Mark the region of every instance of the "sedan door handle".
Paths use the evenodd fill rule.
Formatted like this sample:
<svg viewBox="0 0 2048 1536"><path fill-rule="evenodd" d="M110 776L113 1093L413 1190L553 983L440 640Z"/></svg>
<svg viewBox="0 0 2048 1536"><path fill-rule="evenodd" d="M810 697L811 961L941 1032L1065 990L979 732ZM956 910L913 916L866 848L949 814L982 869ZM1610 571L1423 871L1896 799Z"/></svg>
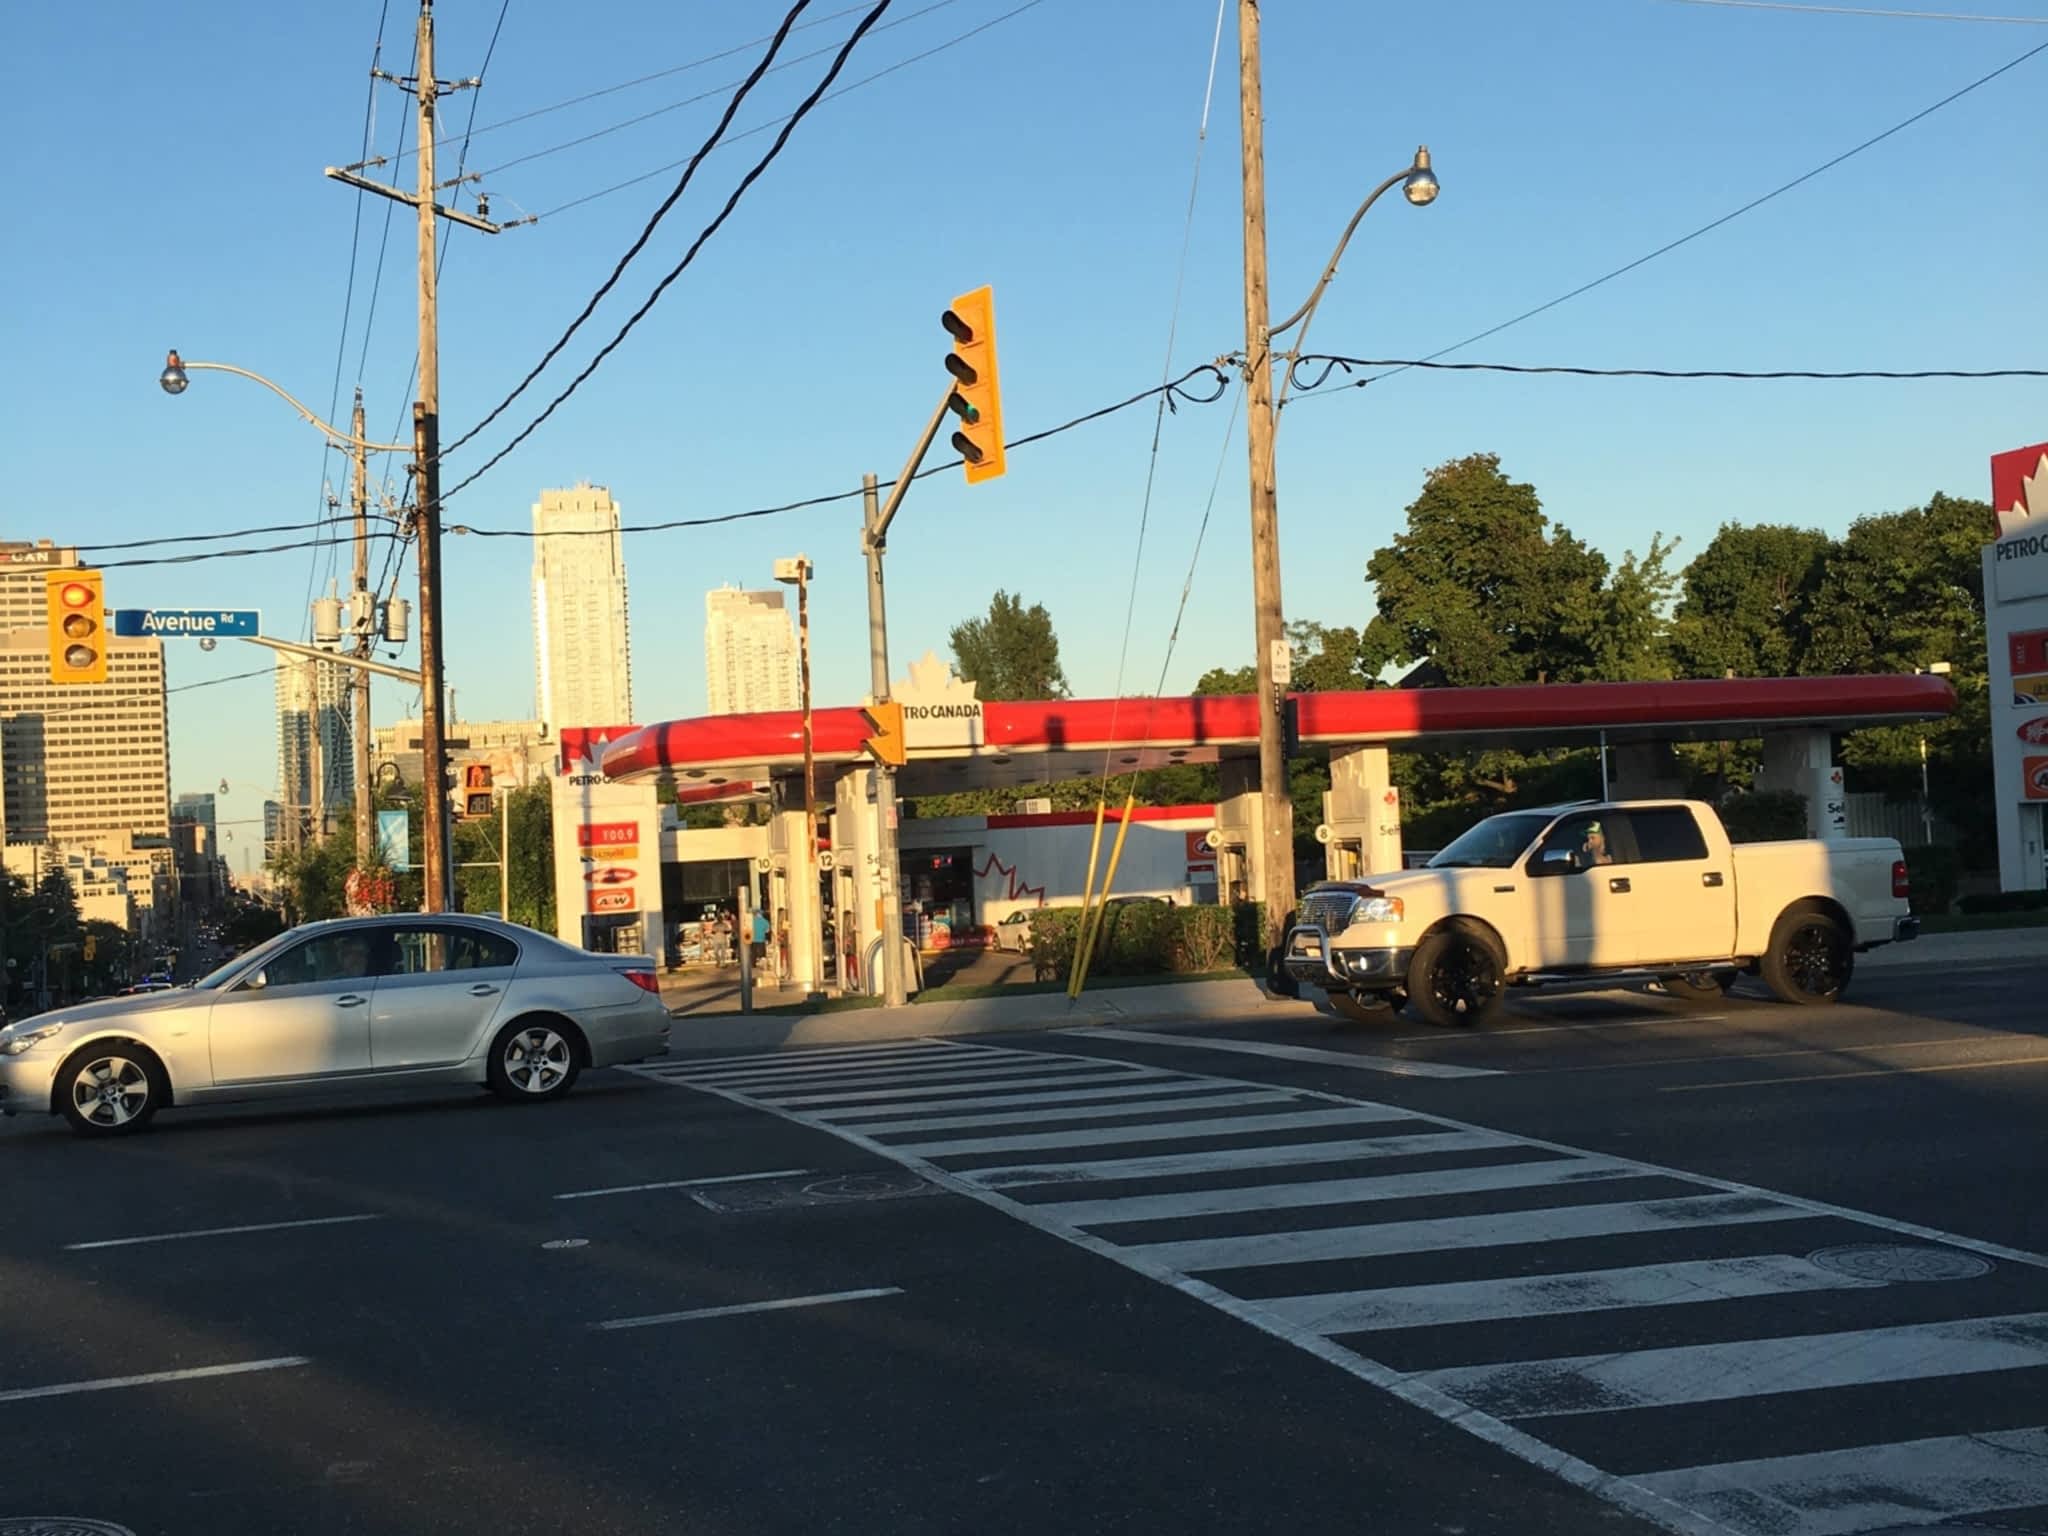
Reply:
<svg viewBox="0 0 2048 1536"><path fill-rule="evenodd" d="M340 995L336 1000L336 1006L345 1008L363 1005L368 999L364 996L353 994Z"/></svg>
<svg viewBox="0 0 2048 1536"><path fill-rule="evenodd" d="M1702 873L1702 884L1706 887L1717 888L1723 885L1723 875L1716 870Z"/></svg>
<svg viewBox="0 0 2048 1536"><path fill-rule="evenodd" d="M471 985L468 989L469 995L479 997L493 995L501 989L497 986L492 984L479 983Z"/></svg>
<svg viewBox="0 0 2048 1536"><path fill-rule="evenodd" d="M1631 889L1630 880L1626 877L1615 877L1609 879L1609 888L1612 893L1628 893Z"/></svg>

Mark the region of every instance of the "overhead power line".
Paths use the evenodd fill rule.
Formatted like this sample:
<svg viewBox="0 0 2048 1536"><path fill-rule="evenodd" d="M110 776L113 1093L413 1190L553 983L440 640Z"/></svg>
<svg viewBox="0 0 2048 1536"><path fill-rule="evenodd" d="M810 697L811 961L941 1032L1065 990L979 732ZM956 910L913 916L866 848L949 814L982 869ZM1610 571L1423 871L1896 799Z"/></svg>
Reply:
<svg viewBox="0 0 2048 1536"><path fill-rule="evenodd" d="M1332 372L1350 373L1353 369L1374 368L1395 372L1413 369L1454 372L1482 372L1521 375L1564 375L1594 378L1644 378L1668 380L1722 380L1745 381L1802 380L1826 381L1985 380L2024 378L2048 378L2048 368L1884 370L1876 369L1840 370L1783 369L1779 370L1683 369L1459 362L1445 362L1432 359L1364 358L1330 354L1304 354L1289 369L1294 375L1309 364L1323 365L1312 379L1295 378L1293 387L1300 393L1311 393L1325 385ZM1345 381L1334 388L1362 387L1390 375L1380 374L1372 378Z"/></svg>
<svg viewBox="0 0 2048 1536"><path fill-rule="evenodd" d="M1713 220L1560 295L1427 355L1424 359L1389 369L1393 373L1447 356L1569 302L1686 245L1793 190L1910 127L2048 50L2048 41L2030 49L1899 122ZM1363 383L1375 382L1389 375L1383 374Z"/></svg>
<svg viewBox="0 0 2048 1536"><path fill-rule="evenodd" d="M839 49L823 77L785 123L768 150L740 180L717 215L706 225L684 254L610 340L552 401L498 452L441 496L443 503L499 463L555 412L627 337L721 227L748 190L782 152L794 130L822 98L864 36L889 7L893 0L877 0Z"/></svg>
<svg viewBox="0 0 2048 1536"><path fill-rule="evenodd" d="M180 555L146 557L100 562L97 569L108 570L134 567L191 564L213 559L239 558L304 550L314 550L353 546L352 536L317 538L258 547L202 550ZM387 540L399 538L398 534L386 531L373 531L367 536L372 540Z"/></svg>
<svg viewBox="0 0 2048 1536"><path fill-rule="evenodd" d="M477 423L441 450L444 456L462 447L497 419L541 374L594 312L650 240L658 226L685 192L702 160L718 142L749 93L770 70L776 55L810 0L797 0L769 41L768 48L750 73L739 82L716 124L689 161L681 177L646 222L642 230L561 335L513 389Z"/></svg>
<svg viewBox="0 0 2048 1536"><path fill-rule="evenodd" d="M832 100L873 83L889 75L955 47L1041 4L1045 0L1025 0L1012 8L951 38L913 54L827 93L823 100ZM673 170L685 162L676 160L558 204L533 216L537 222L643 183ZM789 120L787 116L773 119L728 136L722 141L722 148L773 129Z"/></svg>

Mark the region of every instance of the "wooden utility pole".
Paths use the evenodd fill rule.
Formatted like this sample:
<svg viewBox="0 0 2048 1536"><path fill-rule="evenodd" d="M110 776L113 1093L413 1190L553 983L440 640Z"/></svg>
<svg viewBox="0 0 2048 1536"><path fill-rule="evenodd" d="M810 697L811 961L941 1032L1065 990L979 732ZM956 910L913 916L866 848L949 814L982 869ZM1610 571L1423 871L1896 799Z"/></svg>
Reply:
<svg viewBox="0 0 2048 1536"><path fill-rule="evenodd" d="M436 202L435 164L436 102L441 92L479 85L478 79L442 83L435 78L432 0L421 0L416 37L415 76L407 83L417 98L417 188L411 192L363 178L360 165L325 170L329 178L415 207L418 217L419 396L414 405L415 492L418 550L422 695L422 753L425 784L422 815L424 908L431 913L446 910L453 904L443 716L443 644L440 504L437 291L437 229L441 218L495 235L505 227Z"/></svg>
<svg viewBox="0 0 2048 1536"><path fill-rule="evenodd" d="M351 620L356 629L356 655L367 659L373 646L377 623L375 603L368 590L368 490L364 408L361 390L356 389L352 419L352 478L353 548ZM371 765L370 673L359 669L353 671L354 829L357 866L369 864L373 851Z"/></svg>
<svg viewBox="0 0 2048 1536"><path fill-rule="evenodd" d="M1259 768L1261 803L1260 869L1267 951L1277 950L1294 907L1293 814L1285 751L1285 687L1275 676L1275 664L1285 640L1278 545L1274 447L1275 417L1272 388L1267 273L1259 0L1239 0L1239 19L1246 351L1246 400L1255 613L1255 658L1259 712Z"/></svg>

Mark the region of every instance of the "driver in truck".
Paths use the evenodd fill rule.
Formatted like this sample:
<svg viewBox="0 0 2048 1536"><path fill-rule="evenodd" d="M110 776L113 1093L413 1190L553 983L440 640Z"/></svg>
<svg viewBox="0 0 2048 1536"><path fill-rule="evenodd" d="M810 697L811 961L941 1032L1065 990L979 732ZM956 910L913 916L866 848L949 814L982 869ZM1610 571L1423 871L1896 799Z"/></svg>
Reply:
<svg viewBox="0 0 2048 1536"><path fill-rule="evenodd" d="M1613 853L1609 849L1602 824L1598 820L1588 823L1580 849L1580 867L1586 867L1614 863Z"/></svg>

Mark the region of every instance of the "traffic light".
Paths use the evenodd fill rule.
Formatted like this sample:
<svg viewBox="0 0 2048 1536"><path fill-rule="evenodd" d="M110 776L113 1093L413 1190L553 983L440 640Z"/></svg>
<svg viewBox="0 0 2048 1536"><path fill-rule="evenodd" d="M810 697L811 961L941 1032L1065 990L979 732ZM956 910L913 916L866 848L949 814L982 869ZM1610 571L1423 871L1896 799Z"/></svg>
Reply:
<svg viewBox="0 0 2048 1536"><path fill-rule="evenodd" d="M103 684L107 676L106 631L102 572L96 570L68 569L46 572L46 606L50 656L50 682L59 685Z"/></svg>
<svg viewBox="0 0 2048 1536"><path fill-rule="evenodd" d="M962 419L962 428L952 434L951 445L963 456L967 481L971 484L1002 475L1006 469L991 287L985 286L955 298L941 321L955 342L945 364L957 384L949 404Z"/></svg>
<svg viewBox="0 0 2048 1536"><path fill-rule="evenodd" d="M863 720L873 734L864 739L864 746L876 762L901 767L906 763L906 748L903 705L895 700L884 703L872 703L862 706Z"/></svg>
<svg viewBox="0 0 2048 1536"><path fill-rule="evenodd" d="M462 819L489 818L494 811L493 769L487 764L473 763L465 766L463 787L458 815Z"/></svg>

